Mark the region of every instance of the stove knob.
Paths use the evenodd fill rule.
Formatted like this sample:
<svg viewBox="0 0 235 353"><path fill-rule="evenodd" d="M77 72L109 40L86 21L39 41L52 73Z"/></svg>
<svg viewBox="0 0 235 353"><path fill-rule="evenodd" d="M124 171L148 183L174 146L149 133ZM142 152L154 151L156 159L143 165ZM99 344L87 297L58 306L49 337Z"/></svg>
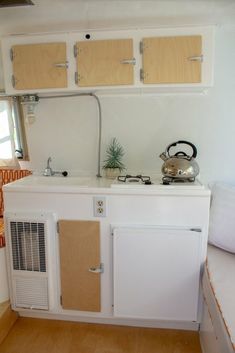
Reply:
<svg viewBox="0 0 235 353"><path fill-rule="evenodd" d="M165 185L170 185L170 182L167 180L163 180L162 184Z"/></svg>
<svg viewBox="0 0 235 353"><path fill-rule="evenodd" d="M151 185L152 184L151 180L147 180L143 183L146 185Z"/></svg>

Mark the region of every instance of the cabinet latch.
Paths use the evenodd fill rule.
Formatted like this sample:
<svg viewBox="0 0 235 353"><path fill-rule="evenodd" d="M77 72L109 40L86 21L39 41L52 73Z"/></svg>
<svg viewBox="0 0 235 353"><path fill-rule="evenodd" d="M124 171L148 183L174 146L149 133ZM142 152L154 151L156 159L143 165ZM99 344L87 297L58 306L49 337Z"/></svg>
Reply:
<svg viewBox="0 0 235 353"><path fill-rule="evenodd" d="M193 56L186 58L190 61L194 61L203 62L203 55L199 55L201 56Z"/></svg>
<svg viewBox="0 0 235 353"><path fill-rule="evenodd" d="M191 228L190 231L197 232L202 232L202 229L200 228Z"/></svg>
<svg viewBox="0 0 235 353"><path fill-rule="evenodd" d="M54 63L53 66L57 68L68 68L69 66L69 62L67 61L63 62Z"/></svg>
<svg viewBox="0 0 235 353"><path fill-rule="evenodd" d="M89 268L89 272L96 273L103 273L104 271L104 265L102 262L99 267L91 267Z"/></svg>
<svg viewBox="0 0 235 353"><path fill-rule="evenodd" d="M130 59L125 59L121 60L121 62L119 63L124 64L136 65L136 59L134 58Z"/></svg>

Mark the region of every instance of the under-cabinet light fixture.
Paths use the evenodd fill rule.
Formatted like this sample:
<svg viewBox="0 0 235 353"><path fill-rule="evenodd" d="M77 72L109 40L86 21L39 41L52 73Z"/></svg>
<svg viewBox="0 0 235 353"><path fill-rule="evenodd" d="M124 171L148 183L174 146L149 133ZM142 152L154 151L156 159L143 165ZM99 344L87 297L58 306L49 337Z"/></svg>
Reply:
<svg viewBox="0 0 235 353"><path fill-rule="evenodd" d="M25 95L21 97L21 104L25 106L26 107L25 112L25 118L27 123L32 124L35 120L35 108L39 101L39 97L36 95Z"/></svg>

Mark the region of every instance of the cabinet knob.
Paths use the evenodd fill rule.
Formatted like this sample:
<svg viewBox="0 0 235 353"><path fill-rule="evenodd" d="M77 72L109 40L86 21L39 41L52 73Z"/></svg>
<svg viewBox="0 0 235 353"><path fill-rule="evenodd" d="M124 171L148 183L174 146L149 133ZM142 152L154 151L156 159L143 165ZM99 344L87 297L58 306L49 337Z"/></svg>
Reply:
<svg viewBox="0 0 235 353"><path fill-rule="evenodd" d="M121 63L122 64L126 64L135 65L136 63L136 59L134 58L130 59L125 59L121 60L120 64Z"/></svg>
<svg viewBox="0 0 235 353"><path fill-rule="evenodd" d="M89 268L89 272L96 273L103 273L104 271L104 265L101 263L99 267L91 267Z"/></svg>
<svg viewBox="0 0 235 353"><path fill-rule="evenodd" d="M69 67L69 63L67 60L66 62L56 63L53 64L54 67L61 68L68 68Z"/></svg>

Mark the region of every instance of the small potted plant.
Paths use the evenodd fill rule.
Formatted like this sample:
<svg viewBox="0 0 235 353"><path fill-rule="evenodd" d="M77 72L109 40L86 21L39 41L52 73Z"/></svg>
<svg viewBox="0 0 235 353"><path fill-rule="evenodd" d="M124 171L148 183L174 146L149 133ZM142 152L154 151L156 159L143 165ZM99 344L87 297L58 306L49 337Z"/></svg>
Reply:
<svg viewBox="0 0 235 353"><path fill-rule="evenodd" d="M125 168L124 164L122 162L122 157L124 156L124 152L123 148L117 140L116 138L112 138L106 150L106 158L104 161L103 169L105 170L106 177L112 179L116 178Z"/></svg>

